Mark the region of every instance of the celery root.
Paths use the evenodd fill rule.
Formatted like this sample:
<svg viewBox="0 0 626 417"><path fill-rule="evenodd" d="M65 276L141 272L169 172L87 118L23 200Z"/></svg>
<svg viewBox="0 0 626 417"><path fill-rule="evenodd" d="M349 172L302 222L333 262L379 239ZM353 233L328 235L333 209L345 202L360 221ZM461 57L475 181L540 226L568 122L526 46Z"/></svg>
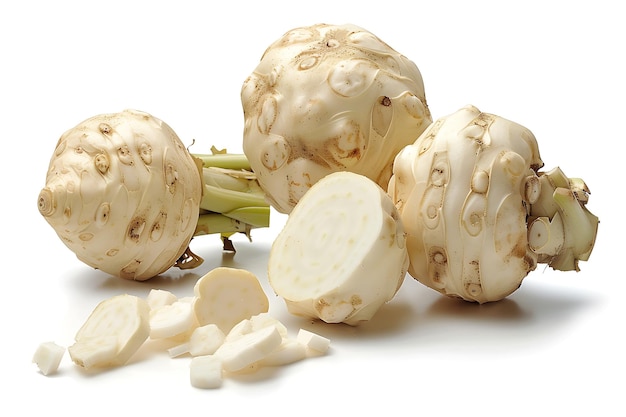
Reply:
<svg viewBox="0 0 626 417"><path fill-rule="evenodd" d="M516 291L529 272L535 269L538 263L545 263L557 270L579 270L578 260L587 260L593 248L599 220L586 209L590 191L581 179L569 179L557 168L547 172L539 171L543 166L535 136L525 127L496 115L482 112L473 106L467 106L454 113L436 120L412 145L407 146L397 155L388 189L398 209L407 233L407 244L410 260L409 272L415 279L446 295L480 303L501 300Z"/></svg>
<svg viewBox="0 0 626 417"><path fill-rule="evenodd" d="M160 274L174 265L182 269L194 268L202 263L202 259L189 250L189 244L194 235L221 234L225 249L234 250L229 238L234 233L245 233L249 238L251 229L269 226L269 208L244 155L233 155L213 149L211 154L191 155L176 134L166 123L144 112L126 110L119 113L97 115L82 122L62 135L51 158L45 186L39 193L38 206L40 213L54 229L64 244L74 252L81 261L104 272L127 279L144 280Z"/></svg>
<svg viewBox="0 0 626 417"><path fill-rule="evenodd" d="M312 26L293 28L267 48L256 68L242 84L241 98L244 115L243 150L274 208L281 213L289 213L307 190L322 177L335 171L350 171L366 176L385 188L391 175L392 160L402 147L411 143L432 121L426 101L422 76L416 65L373 34L355 25L316 24Z"/></svg>

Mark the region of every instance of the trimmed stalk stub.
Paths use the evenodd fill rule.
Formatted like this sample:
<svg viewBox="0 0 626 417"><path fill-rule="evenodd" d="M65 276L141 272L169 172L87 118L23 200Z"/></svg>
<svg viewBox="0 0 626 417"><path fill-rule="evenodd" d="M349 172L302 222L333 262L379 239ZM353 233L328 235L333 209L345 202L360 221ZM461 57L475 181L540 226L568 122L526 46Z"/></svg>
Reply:
<svg viewBox="0 0 626 417"><path fill-rule="evenodd" d="M594 246L599 222L598 217L592 214L586 207L590 192L583 180L576 178L571 180L557 167L550 171L540 174L541 191L538 199L530 206L529 229L529 242L539 256L538 261L547 264L554 269L565 271L572 270L579 271L579 260L588 261ZM543 233L543 227L537 224L545 224L549 219L549 225Z"/></svg>
<svg viewBox="0 0 626 417"><path fill-rule="evenodd" d="M407 234L407 245L410 261L409 272L415 279L446 295L480 303L501 300L516 290L526 275L540 263L546 263L557 270L578 270L578 260L588 260L594 244L599 219L585 208L590 192L581 179L569 179L557 168L548 172L538 171L543 166L535 136L525 127L496 115L480 112L475 106L467 106L452 114L437 120L411 145L407 146L397 155L388 189L399 212Z"/></svg>
<svg viewBox="0 0 626 417"><path fill-rule="evenodd" d="M432 121L426 101L422 76L416 65L371 33L357 26L317 24L293 29L269 46L251 75L243 83L241 97L244 116L243 150L271 204L278 212L289 213L308 189L320 179L333 172L348 171L364 175L385 188L391 175L392 160L402 147L411 143Z"/></svg>

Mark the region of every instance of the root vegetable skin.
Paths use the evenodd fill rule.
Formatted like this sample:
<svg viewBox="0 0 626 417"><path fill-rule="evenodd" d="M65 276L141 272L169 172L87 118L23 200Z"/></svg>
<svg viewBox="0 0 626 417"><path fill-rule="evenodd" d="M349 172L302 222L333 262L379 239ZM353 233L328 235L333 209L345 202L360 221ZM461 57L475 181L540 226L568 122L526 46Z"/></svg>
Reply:
<svg viewBox="0 0 626 417"><path fill-rule="evenodd" d="M173 130L165 123L149 114L133 110L127 110L119 113L99 115L86 120L61 136L51 159L45 186L39 194L38 203L40 212L67 246L85 263L110 274L128 279L143 280L158 275L174 265L185 251L194 233L198 217L202 186L198 166Z"/></svg>
<svg viewBox="0 0 626 417"><path fill-rule="evenodd" d="M244 82L241 93L245 121L243 148L252 168L273 207L283 213L289 213L309 187L330 172L349 171L364 175L386 188L390 176L393 159L403 146L410 144L432 121L426 102L422 77L416 65L371 33L357 26L319 24L293 29L268 47L256 69Z"/></svg>
<svg viewBox="0 0 626 417"><path fill-rule="evenodd" d="M397 212L389 196L375 183L364 176L349 172L336 172L328 175L313 186L304 196L289 216L284 227L275 240L271 248L268 267L268 277L273 290L285 300L289 311L294 314L319 319L329 323L343 323L355 325L371 319L382 305L393 298L404 279L409 261L405 245L405 234Z"/></svg>
<svg viewBox="0 0 626 417"><path fill-rule="evenodd" d="M397 155L388 190L398 209L407 234L407 246L410 259L409 274L420 282L447 295L481 303L500 300L515 291L529 272L535 269L538 262L545 262L559 269L578 269L578 259L586 260L594 244L598 220L584 208L588 195L583 184L558 175L559 170L545 173L537 171L543 166L535 136L525 127L496 115L480 112L475 106L467 106L452 114L437 120L411 145L407 146ZM569 202L559 206L561 192L570 195ZM580 220L577 226L569 219L569 228L563 218Z"/></svg>

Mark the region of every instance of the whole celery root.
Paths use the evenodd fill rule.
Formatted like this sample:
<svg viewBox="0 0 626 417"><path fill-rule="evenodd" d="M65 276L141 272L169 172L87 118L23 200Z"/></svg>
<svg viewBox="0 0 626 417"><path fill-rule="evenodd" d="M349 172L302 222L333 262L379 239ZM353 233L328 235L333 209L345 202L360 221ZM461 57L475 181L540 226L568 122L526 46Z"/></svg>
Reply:
<svg viewBox="0 0 626 417"><path fill-rule="evenodd" d="M426 101L422 77L416 65L371 33L357 26L319 24L291 30L268 47L256 69L244 82L241 93L245 121L243 143L244 152L272 206L280 212L289 213L305 192L316 182L327 174L338 171L348 171L367 176L386 190L394 157L401 148L413 142L432 121Z"/></svg>
<svg viewBox="0 0 626 417"><path fill-rule="evenodd" d="M227 236L237 232L249 233L253 227L266 227L269 223L269 208L243 155L191 155L176 134L167 124L149 114L133 110L118 113L97 115L84 121L61 136L51 159L45 185L38 197L39 211L55 230L63 243L75 253L80 260L94 268L125 279L144 280L159 275L171 267L193 268L203 261L187 248L193 236L214 233L222 234L227 249L232 249Z"/></svg>
<svg viewBox="0 0 626 417"><path fill-rule="evenodd" d="M538 170L543 166L535 136L523 126L495 115L481 112L475 106L467 106L452 114L437 120L411 145L407 146L397 155L388 189L398 209L407 234L407 247L410 259L409 274L422 283L447 295L481 303L500 300L516 290L526 275L540 263L545 263L557 270L578 270L578 262L589 258L595 242L599 219L585 208L590 193L583 180L567 178L558 167L545 173Z"/></svg>

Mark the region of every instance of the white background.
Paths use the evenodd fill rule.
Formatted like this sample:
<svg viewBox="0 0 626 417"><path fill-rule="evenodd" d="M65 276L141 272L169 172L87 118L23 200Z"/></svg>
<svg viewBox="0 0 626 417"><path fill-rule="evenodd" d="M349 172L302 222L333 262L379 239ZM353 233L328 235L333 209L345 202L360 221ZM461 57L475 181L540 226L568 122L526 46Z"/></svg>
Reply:
<svg viewBox="0 0 626 417"><path fill-rule="evenodd" d="M621 171L624 165L624 41L623 16L614 1L381 1L258 1L254 2L134 1L26 1L3 2L0 8L0 132L3 144L1 169L2 297L0 304L2 365L0 415L27 415L51 412L70 416L86 414L207 415L215 413L305 415L413 414L425 416L479 413L486 415L624 415L625 364L623 238ZM547 169L558 165L570 176L582 176L591 188L590 210L602 218L597 243L589 262L581 263L582 272L556 273L540 266L512 296L502 302L480 306L446 299L408 277L396 298L367 324L357 328L313 323L288 315L282 301L272 295L270 311L294 332L302 326L330 338L332 348L327 356L226 381L220 390L195 390L188 382L188 358L172 359L157 350L143 349L127 366L95 375L82 374L65 357L57 375L45 378L30 361L38 343L50 340L69 345L75 332L99 301L122 292L145 296L152 287L167 289L179 296L191 295L195 279L220 264L249 269L257 274L270 294L265 271L269 248L285 217L272 214L273 227L253 233L253 244L238 238L235 258L223 257L217 236L196 239L192 248L206 259L204 265L187 274L174 270L147 283L124 282L84 266L61 242L36 210L36 198L44 182L49 158L60 134L90 116L135 107L165 120L187 144L195 138L194 152L208 152L211 145L241 152L242 115L239 94L242 82L256 66L265 48L290 28L319 23L354 23L369 30L415 62L423 73L430 110L436 119L469 104L523 124L535 133Z"/></svg>

